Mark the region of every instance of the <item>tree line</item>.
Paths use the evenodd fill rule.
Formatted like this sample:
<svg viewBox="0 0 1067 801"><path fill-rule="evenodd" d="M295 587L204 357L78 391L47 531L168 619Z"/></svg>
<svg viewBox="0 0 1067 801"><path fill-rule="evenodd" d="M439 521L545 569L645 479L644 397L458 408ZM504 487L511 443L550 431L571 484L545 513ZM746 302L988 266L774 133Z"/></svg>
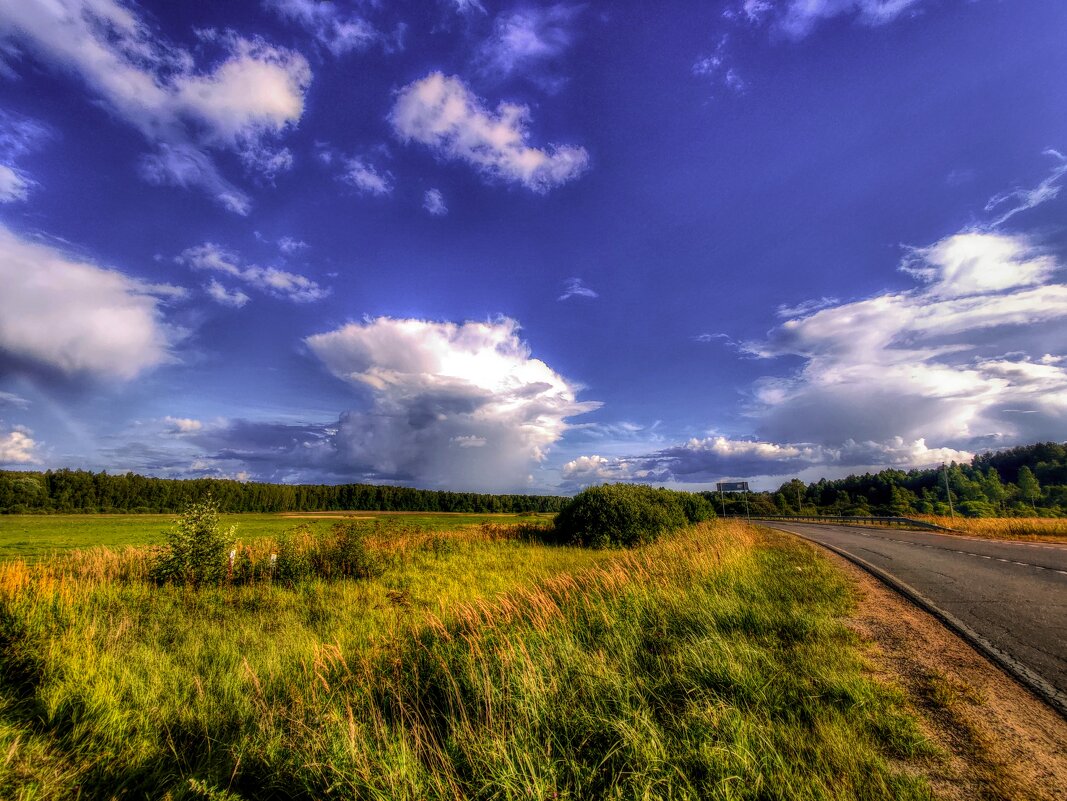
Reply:
<svg viewBox="0 0 1067 801"><path fill-rule="evenodd" d="M0 513L75 512L178 513L189 505L213 498L221 512L341 511L346 510L492 513L558 512L566 499L560 496L500 495L414 489L402 487L361 484L323 485L294 485L248 482L208 478L196 479L168 479L148 477L132 473L112 475L105 472L61 469L41 472L23 471L0 471Z"/></svg>
<svg viewBox="0 0 1067 801"><path fill-rule="evenodd" d="M952 463L942 467L906 471L891 469L806 484L796 479L784 483L775 491L719 497L718 493L704 493L716 509L729 515L744 515L746 499L751 515L781 515L906 516L914 514L950 515L950 511L968 517L1035 516L1067 516L1067 444L1046 442L977 455L967 464Z"/></svg>

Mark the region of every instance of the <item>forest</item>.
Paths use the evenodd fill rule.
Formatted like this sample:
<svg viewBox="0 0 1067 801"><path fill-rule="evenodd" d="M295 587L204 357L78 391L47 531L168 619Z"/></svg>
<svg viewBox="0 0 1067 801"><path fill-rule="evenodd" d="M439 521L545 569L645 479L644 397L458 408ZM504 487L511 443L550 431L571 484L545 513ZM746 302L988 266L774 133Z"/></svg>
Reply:
<svg viewBox="0 0 1067 801"><path fill-rule="evenodd" d="M130 473L114 475L80 470L59 469L40 472L0 471L0 513L79 513L179 513L190 503L213 498L222 512L277 512L346 510L493 513L558 512L566 498L559 496L499 495L413 489L404 487L360 484L322 485L288 485L205 478L184 480L148 477Z"/></svg>
<svg viewBox="0 0 1067 801"><path fill-rule="evenodd" d="M1067 444L1045 442L977 455L967 464L952 463L934 468L908 470L890 469L832 480L822 479L809 485L795 479L782 484L776 491L749 493L747 498L738 494L704 493L718 511L727 515L780 515L907 516L916 514L947 515L952 513L966 517L1067 516Z"/></svg>
<svg viewBox="0 0 1067 801"><path fill-rule="evenodd" d="M908 470L891 469L806 484L794 478L773 491L735 494L702 493L720 514L737 515L751 515L872 515L955 514L971 517L1035 516L1067 517L1067 444L1046 442L981 454L966 464L952 463L943 467ZM210 495L224 512L275 512L348 510L493 513L558 512L567 499L563 496L499 495L417 489L369 484L311 485L272 484L218 479L162 479L129 473L117 475L62 469L40 472L0 471L0 513L74 512L173 513Z"/></svg>

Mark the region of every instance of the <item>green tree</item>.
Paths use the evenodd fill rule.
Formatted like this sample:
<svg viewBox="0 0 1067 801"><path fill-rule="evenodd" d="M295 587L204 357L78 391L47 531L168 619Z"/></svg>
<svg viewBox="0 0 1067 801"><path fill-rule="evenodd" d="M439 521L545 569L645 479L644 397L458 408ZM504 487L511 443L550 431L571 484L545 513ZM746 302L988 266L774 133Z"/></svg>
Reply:
<svg viewBox="0 0 1067 801"><path fill-rule="evenodd" d="M1040 484L1029 467L1023 466L1019 469L1018 478L1018 485L1020 493L1020 497L1025 500L1029 500L1036 516L1036 500L1041 498L1041 489Z"/></svg>
<svg viewBox="0 0 1067 801"><path fill-rule="evenodd" d="M189 504L179 517L176 524L167 534L167 548L153 567L152 576L156 581L195 585L220 584L228 574L228 555L235 539L236 526L232 526L225 532L220 526L218 504L209 496L206 501Z"/></svg>

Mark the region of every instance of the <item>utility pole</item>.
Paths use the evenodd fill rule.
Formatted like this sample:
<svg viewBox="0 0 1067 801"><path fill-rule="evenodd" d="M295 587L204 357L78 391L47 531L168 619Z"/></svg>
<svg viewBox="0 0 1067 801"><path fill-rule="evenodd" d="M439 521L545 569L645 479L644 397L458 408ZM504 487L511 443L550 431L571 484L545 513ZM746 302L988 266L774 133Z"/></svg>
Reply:
<svg viewBox="0 0 1067 801"><path fill-rule="evenodd" d="M798 502L798 515L802 516L803 512L802 511L802 505L800 489L800 484L798 483L796 487Z"/></svg>
<svg viewBox="0 0 1067 801"><path fill-rule="evenodd" d="M943 472L946 489L946 493L950 510L950 516L954 521L954 513L947 469L947 465L943 462Z"/></svg>

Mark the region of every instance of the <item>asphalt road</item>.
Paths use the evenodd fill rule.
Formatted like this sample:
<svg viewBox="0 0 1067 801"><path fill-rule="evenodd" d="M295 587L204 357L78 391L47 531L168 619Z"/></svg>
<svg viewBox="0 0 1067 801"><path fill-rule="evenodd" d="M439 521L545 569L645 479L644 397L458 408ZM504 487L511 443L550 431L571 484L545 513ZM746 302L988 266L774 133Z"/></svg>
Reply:
<svg viewBox="0 0 1067 801"><path fill-rule="evenodd" d="M777 522L764 522L763 525L802 535L817 542L831 545L876 567L919 592L938 609L949 614L1051 686L1061 701L1067 698L1067 545L996 541L941 534L881 528Z"/></svg>

